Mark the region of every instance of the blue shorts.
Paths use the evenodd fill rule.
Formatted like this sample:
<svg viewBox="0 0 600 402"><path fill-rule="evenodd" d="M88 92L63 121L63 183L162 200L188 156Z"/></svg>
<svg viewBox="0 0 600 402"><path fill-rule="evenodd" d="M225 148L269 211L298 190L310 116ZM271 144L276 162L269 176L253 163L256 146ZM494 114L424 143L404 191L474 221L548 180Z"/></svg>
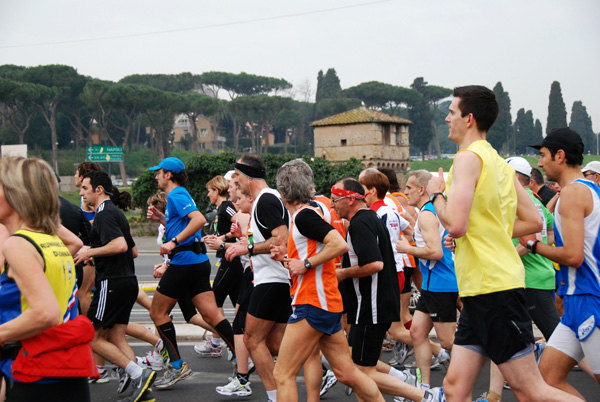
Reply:
<svg viewBox="0 0 600 402"><path fill-rule="evenodd" d="M342 329L341 324L342 313L334 313L309 305L296 305L287 323L294 323L306 319L310 326L319 331L327 335L331 335L337 333Z"/></svg>

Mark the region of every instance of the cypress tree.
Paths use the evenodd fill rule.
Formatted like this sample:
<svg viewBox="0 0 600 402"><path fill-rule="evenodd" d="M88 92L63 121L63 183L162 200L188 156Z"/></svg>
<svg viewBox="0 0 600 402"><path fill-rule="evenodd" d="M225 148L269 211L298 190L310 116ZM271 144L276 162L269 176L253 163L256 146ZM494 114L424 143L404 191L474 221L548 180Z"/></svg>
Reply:
<svg viewBox="0 0 600 402"><path fill-rule="evenodd" d="M551 89L549 97L548 116L547 121L546 134L548 134L555 129L560 128L567 127L567 116L566 107L562 95L560 84L558 81L554 81L551 86Z"/></svg>
<svg viewBox="0 0 600 402"><path fill-rule="evenodd" d="M573 104L571 114L571 119L569 127L579 133L584 143L586 152L596 152L596 140L597 140L592 128L592 121L581 101L575 101Z"/></svg>
<svg viewBox="0 0 600 402"><path fill-rule="evenodd" d="M514 152L512 139L513 134L512 119L510 111L511 103L508 92L505 92L501 82L498 82L493 89L499 104L499 113L497 119L488 132L486 138L489 143L500 153L504 144L508 144L505 150L508 154L512 149Z"/></svg>

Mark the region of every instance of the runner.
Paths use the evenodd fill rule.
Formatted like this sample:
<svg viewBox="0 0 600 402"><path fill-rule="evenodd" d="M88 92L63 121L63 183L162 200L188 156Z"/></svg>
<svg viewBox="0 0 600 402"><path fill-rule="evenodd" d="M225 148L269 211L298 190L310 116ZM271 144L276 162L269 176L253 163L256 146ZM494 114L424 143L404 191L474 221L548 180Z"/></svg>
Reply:
<svg viewBox="0 0 600 402"><path fill-rule="evenodd" d="M444 390L449 400L463 401L471 400L474 382L489 357L497 364L519 400L535 400L540 399L562 401L574 400L567 394L547 385L540 375L533 353L533 335L531 321L524 304L524 268L511 239L540 231L542 222L531 199L516 180L515 173L497 153L486 140L486 134L498 115L499 106L494 93L481 85L456 88L446 121L449 125L449 139L457 143L460 149L456 155L446 185L442 171L428 183L427 189L440 221L456 242L455 267L459 291L463 304L449 369L444 381ZM447 191L447 202L441 193Z"/></svg>
<svg viewBox="0 0 600 402"><path fill-rule="evenodd" d="M301 160L293 160L280 167L277 176L277 187L285 205L292 217L287 245L271 246L271 257L279 261L285 261L293 281L292 290L294 310L283 338L279 357L275 369L279 399L287 401L298 401L296 377L303 364L306 381L308 401L315 402L320 399L321 367L318 347L322 350L339 380L352 387L360 400L369 401L384 401L375 383L352 363L346 339L341 327L342 299L337 287L336 269L334 259L348 250L348 246L336 229L326 222L319 206L315 207L310 205L313 194L313 174L309 166Z"/></svg>
<svg viewBox="0 0 600 402"><path fill-rule="evenodd" d="M527 246L529 251L546 257L560 264L559 281L559 294L563 296L565 312L560 323L551 336L540 363L540 368L545 380L549 383L583 399L578 391L566 382L567 373L585 357L588 361L597 382L600 381L600 302L599 245L600 221L600 188L592 181L583 177L581 170L584 146L578 133L567 128L553 130L541 143L531 147L539 149L540 155L538 166L542 167L549 179L557 181L561 185L560 197L555 210L555 231L556 247L551 247L536 240L528 241Z"/></svg>
<svg viewBox="0 0 600 402"><path fill-rule="evenodd" d="M79 192L85 203L93 208L96 214L90 235L91 246L84 246L75 256L76 263L93 259L96 270L96 289L87 315L94 325L95 334L92 346L95 353L120 367L128 375L123 375L123 382L119 384L118 393L124 392L132 377L134 386L132 392L124 401L145 401L153 398L149 389L155 379L156 373L149 369L143 369L136 364L135 355L125 338L125 334L131 311L138 294L138 283L135 275L133 258L137 255L137 249L131 236L128 222L123 213L118 209L110 198L113 188L111 180L106 172L96 171L85 174Z"/></svg>
<svg viewBox="0 0 600 402"><path fill-rule="evenodd" d="M248 236L253 238L246 243L236 243L227 249L226 258L230 260L241 255L249 254L254 274L254 289L250 299L246 321L244 340L267 392L268 399L273 402L277 401L276 383L273 373L274 363L272 357L278 355L282 337L291 311L289 287L289 273L282 263L270 259L270 245L287 244L289 215L283 205L278 192L269 188L266 182L266 167L258 155L246 155L237 160L235 167L238 182L242 191L251 195L254 200L251 215Z"/></svg>
<svg viewBox="0 0 600 402"><path fill-rule="evenodd" d="M178 348L175 328L169 314L176 302L183 297L191 297L194 304L201 315L223 338L230 348L234 352L232 328L216 305L214 294L210 286L210 263L200 243L200 231L205 222L203 215L198 211L193 200L185 188L187 176L183 162L175 157L164 158L159 165L150 168L151 171L157 171L156 178L159 188L167 193L167 207L164 215L153 206L148 209L147 218L160 222L165 226L167 242L160 247L160 255L170 254L170 265L161 278L153 298L150 315L168 352L170 363L164 374L156 383L156 389L165 389L190 376L192 372L186 363L182 361Z"/></svg>

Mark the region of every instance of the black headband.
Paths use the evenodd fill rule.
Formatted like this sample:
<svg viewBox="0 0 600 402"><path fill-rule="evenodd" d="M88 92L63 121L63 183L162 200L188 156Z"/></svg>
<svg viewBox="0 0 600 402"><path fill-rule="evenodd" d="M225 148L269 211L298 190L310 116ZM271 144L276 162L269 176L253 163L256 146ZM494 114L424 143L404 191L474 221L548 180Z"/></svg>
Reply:
<svg viewBox="0 0 600 402"><path fill-rule="evenodd" d="M234 168L250 178L261 179L266 179L266 172L264 168L255 168L251 166L243 164L238 163L236 162Z"/></svg>

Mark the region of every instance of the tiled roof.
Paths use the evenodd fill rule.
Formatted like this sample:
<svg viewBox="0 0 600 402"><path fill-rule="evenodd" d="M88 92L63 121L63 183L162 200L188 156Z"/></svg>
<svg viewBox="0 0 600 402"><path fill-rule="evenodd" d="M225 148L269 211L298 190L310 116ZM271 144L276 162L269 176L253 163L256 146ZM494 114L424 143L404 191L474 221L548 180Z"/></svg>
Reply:
<svg viewBox="0 0 600 402"><path fill-rule="evenodd" d="M312 122L310 126L315 127L337 125L342 125L366 123L385 123L408 124L412 124L412 121L400 117L388 115L380 112L368 109L362 105L361 107L339 114L327 117L323 119Z"/></svg>

